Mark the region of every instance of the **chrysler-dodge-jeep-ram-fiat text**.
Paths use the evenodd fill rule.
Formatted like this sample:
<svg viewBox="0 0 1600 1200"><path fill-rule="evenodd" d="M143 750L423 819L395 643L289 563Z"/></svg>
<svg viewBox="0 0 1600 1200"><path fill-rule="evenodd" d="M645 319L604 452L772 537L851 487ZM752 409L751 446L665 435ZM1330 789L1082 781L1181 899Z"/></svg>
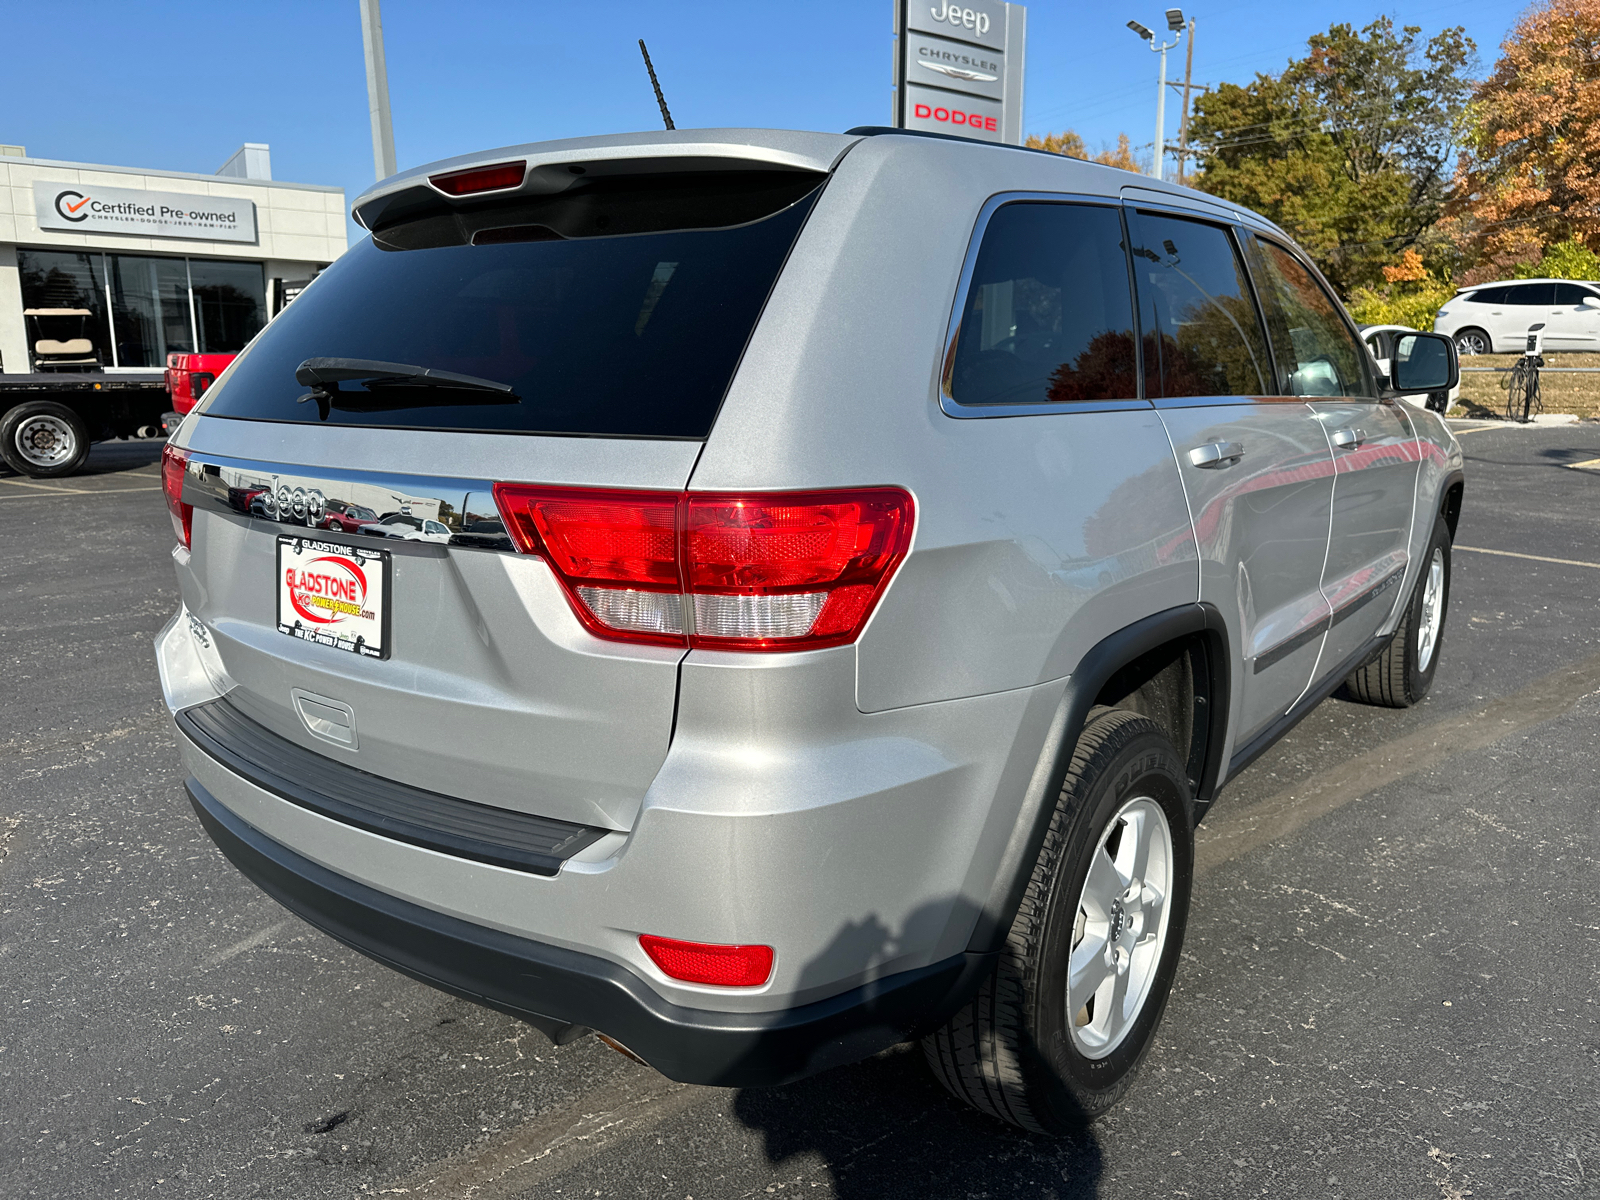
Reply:
<svg viewBox="0 0 1600 1200"><path fill-rule="evenodd" d="M944 1086L987 1113L1035 1131L1068 1131L1113 1105L1151 1044L1179 963L1190 897L1193 832L1222 787L1337 687L1374 705L1410 706L1427 693L1439 660L1463 478L1461 449L1437 415L1397 399L1456 385L1455 347L1436 333L1398 334L1391 377L1382 376L1323 279L1279 229L1244 209L1097 164L962 139L866 128L843 135L753 130L693 130L544 142L450 160L385 179L353 204L369 233L259 335L184 422L162 462L183 605L156 643L197 817L241 872L311 924L398 971L531 1022L560 1043L592 1031L678 1081L740 1086L790 1081L918 1037ZM409 518L403 529L326 520L358 509Z"/></svg>

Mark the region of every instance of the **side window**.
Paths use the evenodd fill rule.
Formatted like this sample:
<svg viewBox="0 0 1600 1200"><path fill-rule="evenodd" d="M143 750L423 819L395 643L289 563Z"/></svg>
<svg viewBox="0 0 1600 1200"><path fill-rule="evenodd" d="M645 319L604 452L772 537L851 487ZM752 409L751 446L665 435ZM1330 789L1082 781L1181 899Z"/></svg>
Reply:
<svg viewBox="0 0 1600 1200"><path fill-rule="evenodd" d="M1112 207L1019 201L996 209L984 231L945 382L946 392L961 405L1020 404L1137 398L1131 299L1119 211Z"/></svg>
<svg viewBox="0 0 1600 1200"><path fill-rule="evenodd" d="M1466 298L1472 302L1490 305L1502 305L1508 303L1506 296L1510 289L1503 287L1487 287L1478 290Z"/></svg>
<svg viewBox="0 0 1600 1200"><path fill-rule="evenodd" d="M1571 283L1556 283L1556 293L1554 302L1556 306L1574 306L1585 303L1591 303L1600 304L1600 298L1590 289Z"/></svg>
<svg viewBox="0 0 1600 1200"><path fill-rule="evenodd" d="M1335 301L1301 262L1281 246L1249 236L1252 265L1264 309L1283 395L1314 397L1375 396L1363 356Z"/></svg>
<svg viewBox="0 0 1600 1200"><path fill-rule="evenodd" d="M1203 222L1139 212L1133 219L1133 251L1142 325L1146 393L1152 398L1267 395L1270 360L1247 280L1226 230Z"/></svg>
<svg viewBox="0 0 1600 1200"><path fill-rule="evenodd" d="M1536 283L1513 286L1507 289L1509 293L1507 303L1518 306L1533 307L1547 307L1554 303L1554 283Z"/></svg>

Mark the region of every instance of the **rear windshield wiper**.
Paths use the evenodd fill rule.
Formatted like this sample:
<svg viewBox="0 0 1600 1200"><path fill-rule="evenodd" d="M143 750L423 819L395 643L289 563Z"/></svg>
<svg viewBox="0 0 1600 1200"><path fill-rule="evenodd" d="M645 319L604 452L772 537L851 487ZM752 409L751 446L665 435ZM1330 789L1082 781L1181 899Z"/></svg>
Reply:
<svg viewBox="0 0 1600 1200"><path fill-rule="evenodd" d="M296 381L313 390L301 400L315 399L326 420L326 410L332 407L355 409L426 406L440 402L440 397L430 395L427 399L415 399L397 404L370 396L357 397L340 391L339 382L361 382L366 389L419 388L432 392L436 390L491 393L474 397L476 403L517 403L518 399L511 385L478 377L408 364L345 358L318 357L304 360L295 371Z"/></svg>

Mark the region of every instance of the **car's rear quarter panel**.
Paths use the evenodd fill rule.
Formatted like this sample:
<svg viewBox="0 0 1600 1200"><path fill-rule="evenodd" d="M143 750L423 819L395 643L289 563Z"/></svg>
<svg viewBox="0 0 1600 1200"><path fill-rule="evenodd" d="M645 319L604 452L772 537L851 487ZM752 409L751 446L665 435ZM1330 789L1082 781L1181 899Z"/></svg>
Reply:
<svg viewBox="0 0 1600 1200"><path fill-rule="evenodd" d="M1148 614L1198 598L1198 571L1189 514L1169 441L1154 411L1092 412L1064 405L1059 415L954 420L938 405L939 365L964 258L983 202L1000 191L1105 192L1113 204L1124 174L1073 160L922 139L867 138L847 154L830 180L770 300L690 483L694 489L810 487L895 484L913 491L918 509L914 547L858 645L858 705L870 712L1024 687L1068 675L1084 652L1106 635Z"/></svg>

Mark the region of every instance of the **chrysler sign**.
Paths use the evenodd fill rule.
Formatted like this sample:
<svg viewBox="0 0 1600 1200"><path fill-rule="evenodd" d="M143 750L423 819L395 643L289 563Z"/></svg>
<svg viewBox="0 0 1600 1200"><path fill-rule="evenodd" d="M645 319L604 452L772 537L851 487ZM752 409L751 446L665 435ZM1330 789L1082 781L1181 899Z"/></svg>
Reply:
<svg viewBox="0 0 1600 1200"><path fill-rule="evenodd" d="M255 203L245 199L115 188L86 184L65 184L54 180L34 183L35 212L39 228L65 232L106 233L248 243L257 242Z"/></svg>
<svg viewBox="0 0 1600 1200"><path fill-rule="evenodd" d="M1025 44L1025 7L996 0L937 0L897 0L894 125L901 128L933 131L1020 145Z"/></svg>

